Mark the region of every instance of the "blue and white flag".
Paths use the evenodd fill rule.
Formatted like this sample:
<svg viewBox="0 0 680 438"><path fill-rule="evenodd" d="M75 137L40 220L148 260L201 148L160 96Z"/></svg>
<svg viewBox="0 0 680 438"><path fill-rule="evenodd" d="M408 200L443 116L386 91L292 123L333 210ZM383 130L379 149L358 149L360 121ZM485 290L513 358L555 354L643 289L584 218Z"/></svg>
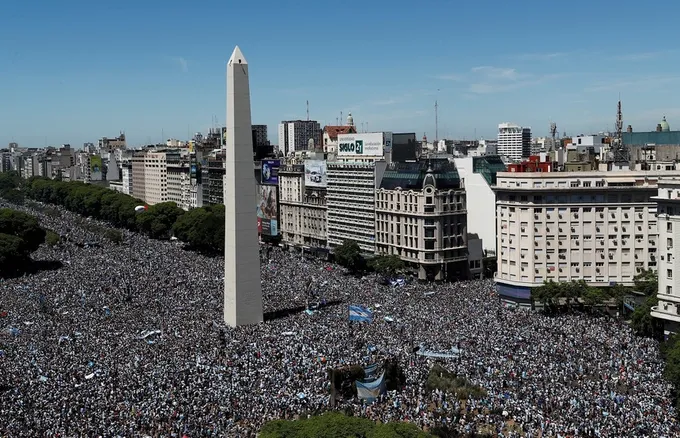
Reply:
<svg viewBox="0 0 680 438"><path fill-rule="evenodd" d="M378 364L372 364L364 368L365 378L365 380L374 380L376 377L378 368Z"/></svg>
<svg viewBox="0 0 680 438"><path fill-rule="evenodd" d="M366 400L370 402L373 401L386 392L386 387L384 377L384 371L377 379L371 382L361 382L357 380L355 383L357 390L357 395L359 399Z"/></svg>
<svg viewBox="0 0 680 438"><path fill-rule="evenodd" d="M349 321L371 322L373 318L373 313L365 307L363 306L349 305Z"/></svg>

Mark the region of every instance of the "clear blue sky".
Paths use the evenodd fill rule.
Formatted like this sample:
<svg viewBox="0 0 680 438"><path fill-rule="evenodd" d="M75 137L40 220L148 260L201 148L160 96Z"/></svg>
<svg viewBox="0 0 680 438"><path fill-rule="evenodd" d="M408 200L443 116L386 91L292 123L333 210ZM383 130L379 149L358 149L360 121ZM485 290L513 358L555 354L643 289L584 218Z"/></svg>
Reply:
<svg viewBox="0 0 680 438"><path fill-rule="evenodd" d="M506 121L532 127L535 135L547 135L551 118L569 135L612 129L619 92L624 103L624 122L639 130L652 130L665 113L672 129L680 129L680 46L676 28L680 11L680 2L664 0L649 3L620 0L553 2L526 0L520 2L431 0L416 1L253 1L237 7L235 1L122 0L110 1L3 0L0 5L0 148L13 140L25 146L70 143L74 146L125 130L132 145L173 137L184 139L189 131L207 131L215 117L221 125L225 119L225 64L237 43L250 64L253 123L268 123L270 138L276 143L276 124L283 119L306 118L305 101L309 100L311 117L325 124L335 124L336 118L351 111L357 124L367 123L368 129L434 135L434 100L439 100L439 135L452 138L495 137L497 123Z"/></svg>

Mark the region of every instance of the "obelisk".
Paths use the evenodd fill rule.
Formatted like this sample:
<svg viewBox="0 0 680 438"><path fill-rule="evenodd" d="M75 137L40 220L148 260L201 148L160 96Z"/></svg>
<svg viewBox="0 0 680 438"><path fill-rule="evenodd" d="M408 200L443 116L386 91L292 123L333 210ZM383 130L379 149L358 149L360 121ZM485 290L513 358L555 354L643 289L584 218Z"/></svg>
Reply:
<svg viewBox="0 0 680 438"><path fill-rule="evenodd" d="M233 52L227 66L227 132L224 186L225 232L224 322L233 327L258 323L263 321L263 311L260 264L255 198L256 190L254 171L248 65L238 45Z"/></svg>

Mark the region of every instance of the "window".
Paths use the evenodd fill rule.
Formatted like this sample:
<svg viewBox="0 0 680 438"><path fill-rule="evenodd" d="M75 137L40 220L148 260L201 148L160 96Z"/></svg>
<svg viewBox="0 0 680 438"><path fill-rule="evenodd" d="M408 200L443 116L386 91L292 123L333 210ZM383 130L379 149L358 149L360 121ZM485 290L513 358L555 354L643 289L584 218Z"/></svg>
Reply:
<svg viewBox="0 0 680 438"><path fill-rule="evenodd" d="M667 232L672 232L672 224L671 222L667 222Z"/></svg>
<svg viewBox="0 0 680 438"><path fill-rule="evenodd" d="M666 294L671 295L672 295L672 286L666 286Z"/></svg>
<svg viewBox="0 0 680 438"><path fill-rule="evenodd" d="M667 247L668 249L673 248L673 239L671 238L667 238Z"/></svg>
<svg viewBox="0 0 680 438"><path fill-rule="evenodd" d="M668 279L672 279L672 275L673 273L672 269L667 269L667 277Z"/></svg>

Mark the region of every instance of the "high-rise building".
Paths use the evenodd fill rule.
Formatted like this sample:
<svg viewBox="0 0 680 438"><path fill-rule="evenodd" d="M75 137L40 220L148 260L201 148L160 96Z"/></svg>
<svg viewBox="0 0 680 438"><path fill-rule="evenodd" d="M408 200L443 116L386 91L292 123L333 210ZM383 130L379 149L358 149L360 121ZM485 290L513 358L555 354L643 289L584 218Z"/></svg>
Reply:
<svg viewBox="0 0 680 438"><path fill-rule="evenodd" d="M386 167L386 161L362 162L348 162L336 162L327 164L327 223L328 246L332 249L343 244L345 240L356 241L364 253L375 254L375 222L375 201L376 191Z"/></svg>
<svg viewBox="0 0 680 438"><path fill-rule="evenodd" d="M146 174L145 176L146 168L145 164L146 158L146 151L134 152L131 162L132 180L132 185L131 190L134 197L143 201L146 201Z"/></svg>
<svg viewBox="0 0 680 438"><path fill-rule="evenodd" d="M227 66L227 135L224 187L225 222L225 240L224 317L225 323L233 327L263 322L263 312L257 220L254 211L254 197L256 193L252 155L253 149L248 65L238 45L233 52Z"/></svg>
<svg viewBox="0 0 680 438"><path fill-rule="evenodd" d="M310 140L313 140L315 148L322 146L323 132L318 122L313 120L296 120L294 121L283 121L279 124L278 131L279 142L278 146L280 151L287 155L296 151L300 151L309 150Z"/></svg>
<svg viewBox="0 0 680 438"><path fill-rule="evenodd" d="M168 201L167 172L167 156L165 152L154 152L150 151L145 154L144 161L144 184L145 194L143 199L147 204L152 205Z"/></svg>
<svg viewBox="0 0 680 438"><path fill-rule="evenodd" d="M657 204L659 239L658 243L660 255L658 274L658 305L652 308L651 316L662 320L666 334L680 333L680 179L662 178L658 184L658 193L654 200Z"/></svg>
<svg viewBox="0 0 680 438"><path fill-rule="evenodd" d="M498 154L506 157L514 161L518 161L531 155L531 146L532 142L531 135L531 129L513 124L509 123L502 123L498 125L498 135L497 150Z"/></svg>
<svg viewBox="0 0 680 438"><path fill-rule="evenodd" d="M660 177L680 177L680 171L618 171L614 172L583 171L579 172L534 172L524 173L502 172L497 174L496 194L497 266L497 289L501 298L527 304L531 302L531 290L547 281L563 282L582 279L591 286L604 287L614 284L633 285L633 278L644 269L657 270L657 258L665 248L659 240L656 212L657 183Z"/></svg>

